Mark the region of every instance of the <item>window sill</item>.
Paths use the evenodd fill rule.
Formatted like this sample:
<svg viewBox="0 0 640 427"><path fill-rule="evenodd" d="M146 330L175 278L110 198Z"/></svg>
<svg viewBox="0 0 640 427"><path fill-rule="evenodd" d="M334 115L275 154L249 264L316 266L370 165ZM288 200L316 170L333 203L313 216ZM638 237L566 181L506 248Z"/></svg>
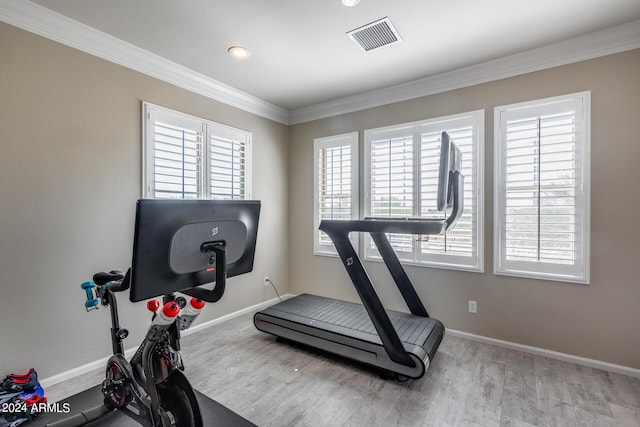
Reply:
<svg viewBox="0 0 640 427"><path fill-rule="evenodd" d="M500 270L494 269L493 275L534 279L561 282L581 284L586 285L590 284L589 278L546 273L531 272L512 270Z"/></svg>

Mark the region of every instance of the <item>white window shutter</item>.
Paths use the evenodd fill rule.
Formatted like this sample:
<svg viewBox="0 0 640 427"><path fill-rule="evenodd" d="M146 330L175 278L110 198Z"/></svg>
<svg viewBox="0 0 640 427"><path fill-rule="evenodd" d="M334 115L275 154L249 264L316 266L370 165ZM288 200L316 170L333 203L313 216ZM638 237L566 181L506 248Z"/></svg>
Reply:
<svg viewBox="0 0 640 427"><path fill-rule="evenodd" d="M365 185L365 207L367 216L396 218L409 217L444 219L448 213L438 211L436 204L441 137L443 130L448 133L462 152L462 173L464 177L464 211L454 228L441 236L388 235L391 245L404 263L442 268L483 272L482 258L482 207L483 199L482 176L484 114L482 110L466 113L374 129L365 131L365 156L366 160ZM365 259L380 260L377 249L371 239L367 237L365 247Z"/></svg>
<svg viewBox="0 0 640 427"><path fill-rule="evenodd" d="M407 134L381 139L375 139L370 142L370 216L375 217L406 218L415 216L414 187L415 174L414 167L414 144L412 134ZM413 249L413 240L411 235L401 234L388 234L389 241L396 252L406 252L411 253Z"/></svg>
<svg viewBox="0 0 640 427"><path fill-rule="evenodd" d="M588 129L588 93L567 96L496 108L497 151L496 156L496 252L494 269L496 273L588 283L588 221L589 217L588 194L588 162L589 152Z"/></svg>
<svg viewBox="0 0 640 427"><path fill-rule="evenodd" d="M246 199L246 170L247 148L244 142L212 135L210 138L210 164L211 168L210 181L210 195L212 199Z"/></svg>
<svg viewBox="0 0 640 427"><path fill-rule="evenodd" d="M151 104L143 102L143 197L185 199L247 199L250 195L250 153L251 133Z"/></svg>
<svg viewBox="0 0 640 427"><path fill-rule="evenodd" d="M203 168L203 139L201 129L193 128L189 129L162 122L157 120L154 124L153 143L153 167L152 183L154 190L153 197L160 198L194 199L199 197L199 191Z"/></svg>
<svg viewBox="0 0 640 427"><path fill-rule="evenodd" d="M356 219L358 215L358 139L357 132L345 134L315 139L314 144L314 253L321 255L336 255L335 249L331 240L328 235L318 229L321 220L341 220ZM357 245L357 236L351 236L352 243Z"/></svg>

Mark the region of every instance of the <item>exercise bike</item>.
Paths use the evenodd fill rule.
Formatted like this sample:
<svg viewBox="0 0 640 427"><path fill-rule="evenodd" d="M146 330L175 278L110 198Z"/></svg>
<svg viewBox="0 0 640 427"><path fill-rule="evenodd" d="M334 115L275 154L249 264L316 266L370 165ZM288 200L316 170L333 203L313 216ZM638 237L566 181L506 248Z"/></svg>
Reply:
<svg viewBox="0 0 640 427"><path fill-rule="evenodd" d="M130 275L117 271L96 273L92 281L81 284L87 296L85 304L87 312L97 308L100 303L111 310L111 335L113 355L108 359L105 378L102 384L103 404L99 406L48 426L53 427L79 426L99 418L115 409L122 411L142 425L150 425L160 427L180 426L189 427L201 427L203 423L195 393L183 372L184 366L179 350L179 330L185 330L193 323L206 303L198 298L187 299L181 296L167 295L163 297L163 307L157 299L149 300L146 307L153 313L152 322L143 341L129 362L125 358L123 341L128 335L127 329L121 327L119 322L116 293L129 289ZM223 277L216 285L219 294L225 286Z"/></svg>
<svg viewBox="0 0 640 427"><path fill-rule="evenodd" d="M199 401L203 403L208 423L214 420L225 425L250 426L254 425L207 398L198 397L183 373L184 367L180 352L180 332L190 327L207 302L218 302L224 294L227 278L250 272L253 267L260 205L257 201L167 200L138 200L132 266L125 275L120 271L101 272L94 275L93 280L80 285L86 293L85 309L90 312L100 305L110 308L112 353L107 362L105 379L101 386L103 401L101 405L56 422L50 423L47 427L63 427L78 426L95 421L102 423L115 409L142 426L165 427L202 427L204 423ZM132 302L147 300L147 308L153 313L151 324L143 340L130 360L126 360L123 341L128 335L128 331L120 326L116 294L127 290ZM215 283L211 290L203 285ZM156 297L162 297L162 304L158 301ZM177 296L176 291L186 296ZM214 413L210 412L213 403Z"/></svg>
<svg viewBox="0 0 640 427"><path fill-rule="evenodd" d="M125 358L123 341L129 334L128 330L120 327L116 294L128 290L130 286L130 268L125 275L120 271L101 272L94 275L92 281L83 283L81 287L87 294L86 311L97 309L100 304L111 309L111 337L113 354L107 362L105 379L102 384L103 404L63 420L47 425L47 427L63 427L80 426L98 419L116 409L121 411L142 425L157 427L203 427L203 422L197 398L189 382L182 372L185 368L179 350L179 331L188 329L204 307L207 302L192 296L189 301L184 297L173 294L164 295L162 307L157 298L147 301L147 309L153 313L151 324L145 337L130 361ZM226 280L226 254L224 241L204 244L200 250L210 254L216 278L216 285L212 290L192 289L192 293L201 294L210 302L217 302L223 296Z"/></svg>

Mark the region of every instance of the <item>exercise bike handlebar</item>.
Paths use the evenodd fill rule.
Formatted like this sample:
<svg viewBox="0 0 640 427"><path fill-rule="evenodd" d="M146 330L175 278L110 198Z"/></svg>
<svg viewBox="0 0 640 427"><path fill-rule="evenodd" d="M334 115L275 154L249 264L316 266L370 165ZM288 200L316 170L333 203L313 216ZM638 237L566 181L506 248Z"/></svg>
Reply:
<svg viewBox="0 0 640 427"><path fill-rule="evenodd" d="M108 289L113 292L120 292L128 289L130 284L130 268L125 275L123 272L117 270L113 270L109 272L101 272L94 274L93 278L93 282L98 286L108 285Z"/></svg>
<svg viewBox="0 0 640 427"><path fill-rule="evenodd" d="M201 248L201 252L213 252L215 255L215 275L216 279L214 288L210 290L199 287L195 287L181 291L182 293L210 303L214 303L220 300L225 292L226 284L226 244L223 242L213 242L211 243L203 244Z"/></svg>

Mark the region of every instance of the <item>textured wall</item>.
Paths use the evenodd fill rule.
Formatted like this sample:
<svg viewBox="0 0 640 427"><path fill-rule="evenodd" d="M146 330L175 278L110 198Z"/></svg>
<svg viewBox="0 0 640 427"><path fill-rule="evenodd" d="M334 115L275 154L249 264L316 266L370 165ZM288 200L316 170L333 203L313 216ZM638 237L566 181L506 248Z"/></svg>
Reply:
<svg viewBox="0 0 640 427"><path fill-rule="evenodd" d="M430 313L443 321L446 327L494 338L633 367L640 368L640 278L640 228L636 226L640 203L637 186L639 182L640 136L640 50L619 54L340 116L292 126L290 140L290 215L289 220L290 292L296 293L308 292L357 301L357 296L338 259L313 255L313 138L360 131L360 170L363 177L363 130L480 109L485 109L485 183L484 244L485 270L482 274L407 266L408 273ZM591 241L591 284L585 285L493 275L493 108L500 105L578 92L592 90ZM383 264L366 262L373 280L386 305L398 309L406 309ZM478 315L466 312L469 298L478 301ZM361 203L364 196L361 178Z"/></svg>
<svg viewBox="0 0 640 427"><path fill-rule="evenodd" d="M83 304L85 297L79 286L95 272L117 268L125 269L130 265L136 200L141 196L141 101L147 101L253 132L253 197L263 201L254 273L230 279L223 301L208 307L198 322L203 322L274 297L273 289L263 287L263 277L268 274L285 292L287 288L287 127L217 102L4 24L0 24L0 323L2 342L0 349L0 374L36 367L44 378L107 356L110 350L108 309L86 313ZM127 348L137 346L150 320L144 304L129 304L127 293L121 296L121 322L133 332L126 342Z"/></svg>

